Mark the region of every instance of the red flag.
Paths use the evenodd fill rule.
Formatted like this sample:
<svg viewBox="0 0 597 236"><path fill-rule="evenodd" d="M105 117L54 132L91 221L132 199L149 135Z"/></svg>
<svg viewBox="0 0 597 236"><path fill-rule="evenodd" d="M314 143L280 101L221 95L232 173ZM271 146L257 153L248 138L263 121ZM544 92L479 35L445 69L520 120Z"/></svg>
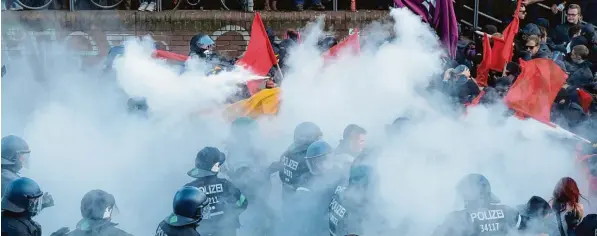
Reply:
<svg viewBox="0 0 597 236"><path fill-rule="evenodd" d="M493 53L492 58L491 69L498 71L503 71L506 63L511 61L513 54L513 44L515 37L519 30L519 20L518 16L522 0L518 0L516 9L514 15L513 19L503 32L504 39L500 41L494 39L494 46L492 49Z"/></svg>
<svg viewBox="0 0 597 236"><path fill-rule="evenodd" d="M514 84L513 84L505 98L505 102L507 106L522 115L531 117L543 123L550 123L550 110L557 94L566 80L568 76L561 68L550 59L542 58L528 61L520 60L521 72Z"/></svg>
<svg viewBox="0 0 597 236"><path fill-rule="evenodd" d="M483 42L483 58L482 62L478 65L477 70L477 76L476 81L479 85L483 87L487 87L487 83L489 74L489 67L491 63L492 53L492 51L490 43L489 37L485 32Z"/></svg>
<svg viewBox="0 0 597 236"><path fill-rule="evenodd" d="M582 89L577 88L577 92L579 96L580 100L580 104L583 109L584 112L587 113L593 100L591 94Z"/></svg>
<svg viewBox="0 0 597 236"><path fill-rule="evenodd" d="M323 54L324 60L326 62L332 59L337 57L339 53L345 50L349 50L351 54L356 55L360 53L360 44L358 32L358 29L355 29L354 33L346 38L346 39L336 45L328 50L327 52Z"/></svg>
<svg viewBox="0 0 597 236"><path fill-rule="evenodd" d="M156 50L153 55L153 56L157 58L161 58L165 59L174 60L182 62L185 62L188 58L188 56L175 53L167 51L161 50Z"/></svg>
<svg viewBox="0 0 597 236"><path fill-rule="evenodd" d="M275 55L259 13L257 11L254 18L251 29L251 37L245 54L236 64L247 68L257 75L262 76L266 75L271 70L272 66L277 64L277 59ZM264 80L258 80L256 81L250 81L246 84L252 94L259 90L259 86Z"/></svg>

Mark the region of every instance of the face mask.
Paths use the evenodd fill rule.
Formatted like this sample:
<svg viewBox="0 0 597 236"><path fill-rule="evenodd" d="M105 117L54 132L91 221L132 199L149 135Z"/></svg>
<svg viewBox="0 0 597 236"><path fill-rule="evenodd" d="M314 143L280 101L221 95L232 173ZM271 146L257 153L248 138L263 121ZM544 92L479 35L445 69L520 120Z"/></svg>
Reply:
<svg viewBox="0 0 597 236"><path fill-rule="evenodd" d="M218 161L211 169L212 172L217 173L219 172L220 168L220 164Z"/></svg>
<svg viewBox="0 0 597 236"><path fill-rule="evenodd" d="M103 215L103 219L107 219L111 218L112 211L112 207L110 206L106 208L104 213Z"/></svg>

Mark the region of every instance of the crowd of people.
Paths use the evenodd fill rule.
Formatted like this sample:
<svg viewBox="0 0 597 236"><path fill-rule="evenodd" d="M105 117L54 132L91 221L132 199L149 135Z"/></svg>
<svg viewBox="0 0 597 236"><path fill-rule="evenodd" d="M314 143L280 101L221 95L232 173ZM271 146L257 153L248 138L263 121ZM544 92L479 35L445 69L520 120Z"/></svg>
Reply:
<svg viewBox="0 0 597 236"><path fill-rule="evenodd" d="M320 138L323 134L318 126L311 122L302 122L294 129L294 141L281 156L279 162L267 163L261 150L252 137L259 128L253 118L241 117L232 122L230 134L225 146L225 153L214 147L205 147L197 153L194 167L186 173L194 180L184 185L173 195L172 213L157 223L156 236L197 235L237 235L237 230L242 227L250 228L250 235L367 235L372 233L365 230L366 222L383 220L378 214L366 207L376 193L378 177L374 167L380 151L367 147L367 130L355 124L348 125L338 146L334 148ZM448 214L444 222L433 231L435 236L472 235L594 235L597 230L597 215L586 211L581 202L583 196L575 180L569 177L562 178L555 185L550 199L533 196L525 203L512 207L502 204L499 199L492 191L490 181L482 174L470 174L463 177L455 187L466 208ZM43 192L41 187L32 179L19 176L18 171L27 166L32 150L25 140L12 135L2 138L2 235L41 236L43 227L32 219L44 209L54 205L51 194ZM112 213L116 208L116 200L113 195L97 188L86 193L81 200L81 219L74 230L64 227L51 234L52 236L69 235L97 235L126 236L130 234L120 229L111 220ZM269 177L276 173L282 184L282 200L287 207L282 210L281 218L276 218L266 200L273 186ZM387 127L387 138L400 134L400 130L412 122L406 117L400 117ZM251 225L240 225L239 217L249 205L261 210L258 218L251 221ZM377 226L375 235L402 235L403 229ZM597 159L597 147L589 152L589 160ZM283 224L283 230L274 226Z"/></svg>
<svg viewBox="0 0 597 236"><path fill-rule="evenodd" d="M503 29L508 25L485 25L482 32L471 38L462 37L459 43L459 48L456 60L452 61L441 82L437 81L436 87L453 97L458 104L468 104L483 91L486 91L481 99L481 104L490 104L504 97L521 72L519 60L527 61L539 58L545 58L553 60L569 76L555 100L552 109L552 121L561 126L589 136L595 136L595 118L593 114L597 109L597 38L595 25L584 21L584 14L595 14L591 12L586 13L578 4L569 4L564 10L566 14L566 21L556 26L550 26L549 16L531 18L527 18L527 7L523 4L518 15L520 22L520 31L515 35L512 60L505 67L504 71L489 71L488 86L481 86L475 78L480 77L476 72L483 59L482 50L483 46L482 33L486 33L492 38L505 38L497 29Z"/></svg>
<svg viewBox="0 0 597 236"><path fill-rule="evenodd" d="M368 221L384 221L377 213L368 210L369 195L376 192L377 171L374 164L382 148L370 148L366 141L367 130L353 123L346 127L339 145L335 149L322 139L323 133L317 124L310 122L299 123L293 133L293 142L276 163L268 163L259 145L253 141L253 135L260 129L253 118L240 117L233 120L224 151L214 147L204 147L196 154L195 163L186 174L194 180L185 184L173 195L172 213L156 224L155 236L196 235L229 236L236 235L239 228L249 228L252 235L404 235L402 229L385 226L372 233L365 230ZM499 103L520 74L519 60L532 60L538 58L551 58L569 75L567 81L555 100L552 109L554 122L595 141L597 119L592 115L597 109L596 97L597 91L597 38L594 25L583 22L583 11L579 5L571 4L566 7L567 21L554 28L540 18L525 24L516 37L513 58L502 73L490 72L487 86L480 86L475 79L476 68L480 63L479 40L462 38L462 46L453 60L446 59L446 72L430 84L429 89L439 91L451 97L456 110L464 108L483 93L479 104ZM432 234L436 236L461 235L595 235L597 231L597 215L585 209L581 201L584 197L575 180L569 177L562 178L557 182L549 199L533 196L527 202L517 206L505 206L492 191L490 182L484 175L475 173L464 176L455 187L466 208L450 213ZM2 138L2 235L42 236L42 227L33 218L45 208L54 206L54 198L33 180L19 175L19 171L27 165L32 150L22 138L11 135ZM98 189L87 192L81 201L81 219L74 230L63 228L50 235L129 235L110 220L116 207L116 199L109 193ZM264 89L274 88L284 82L281 72L287 72L285 61L292 47L301 42L300 35L296 30L288 30L282 42L275 42L273 32L268 30L272 47L278 59L279 67L273 67L263 85ZM217 55L214 42L208 35L198 34L190 41L190 55L214 64L207 74L233 68L236 62ZM282 202L292 208L284 208L280 218L275 217L267 200L272 188L271 175L277 175L282 185ZM597 180L597 146L594 145L580 153L589 181ZM400 117L387 126L387 138L399 135L402 128L411 122L410 117ZM147 116L148 106L145 98L130 98L128 105L129 111ZM249 206L263 211L249 225L241 225L239 218ZM113 73L112 64L116 56L123 53L123 47L113 47L108 57L105 74ZM338 44L336 37L323 37L317 44L322 53ZM243 89L227 101L231 103L251 96L244 84ZM483 30L494 37L502 37L496 30L501 27L488 25ZM587 104L579 96L580 89L590 95L591 102ZM526 5L522 6L518 17L525 21ZM276 225L284 225L280 230Z"/></svg>

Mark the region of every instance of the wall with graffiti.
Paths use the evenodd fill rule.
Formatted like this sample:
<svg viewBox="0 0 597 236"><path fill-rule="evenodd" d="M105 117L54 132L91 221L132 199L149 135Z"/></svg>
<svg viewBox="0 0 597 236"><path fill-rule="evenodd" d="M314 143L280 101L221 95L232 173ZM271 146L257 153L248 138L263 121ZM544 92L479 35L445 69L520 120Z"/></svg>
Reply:
<svg viewBox="0 0 597 236"><path fill-rule="evenodd" d="M58 14L50 15L48 21L67 21L50 24L39 24L44 21L43 16L36 15L28 18L18 14L32 14L27 12L10 13L2 15L2 60L12 60L20 57L52 53L56 52L52 48L58 46L67 47L70 55L80 56L83 62L93 64L103 61L110 48L122 44L126 39L137 38L149 35L156 41L160 49L171 51L183 54L188 54L189 48L189 42L192 36L200 32L208 34L213 38L217 46L217 50L226 55L233 57L241 55L246 49L250 36L250 25L252 20L250 15L232 19L229 15L221 15L223 19L219 19L217 14L208 22L203 19L197 19L190 17L185 22L185 19L154 21L147 21L150 17L145 17L146 21L126 22L127 27L113 27L115 19L110 19L110 25L97 22L97 13L94 19L81 19L91 24L87 26L83 24L73 24L73 19L69 20L69 13L63 18L54 16ZM294 20L288 19L288 16L278 15L278 18L264 14L264 22L267 27L271 27L280 38L288 28L302 28L317 15L313 15ZM346 35L351 25L345 20L335 18L325 23L341 36ZM77 17L88 17L88 15L80 15ZM149 24L161 24L158 26L153 26ZM198 22L194 20L203 20L205 22ZM155 17L159 19L159 14ZM75 16L74 21L78 21ZM138 14L134 12L130 14Z"/></svg>

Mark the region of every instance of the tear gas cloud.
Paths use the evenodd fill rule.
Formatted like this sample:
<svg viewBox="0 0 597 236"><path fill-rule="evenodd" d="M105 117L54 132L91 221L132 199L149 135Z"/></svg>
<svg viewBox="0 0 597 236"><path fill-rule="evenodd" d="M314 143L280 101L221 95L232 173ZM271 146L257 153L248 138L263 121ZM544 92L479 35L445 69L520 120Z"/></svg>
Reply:
<svg viewBox="0 0 597 236"><path fill-rule="evenodd" d="M405 219L410 222L406 235L426 235L443 220L449 211L461 208L462 203L456 197L454 186L461 177L471 172L482 173L490 180L494 192L506 205L522 204L534 194L548 199L557 179L567 175L577 178L569 151L530 122L513 119L496 120L504 106L474 108L465 119L439 108L448 99L423 91L429 81L442 73L441 51L434 33L414 15L406 10L395 9L390 12L395 24L375 23L361 31L366 45L359 56L347 55L325 67L314 45L323 32L321 19L307 26L305 41L291 52L282 88L280 113L276 118L259 120L260 126L268 131L259 144L273 163L291 142L293 128L302 121L313 121L321 127L324 139L334 146L348 123L359 124L368 130L370 146L385 146L375 167L380 178L376 200L369 209L381 213L392 226L398 227ZM80 199L91 189L102 189L114 195L119 209L114 219L125 231L138 235L152 234L160 221L171 212L172 197L177 189L191 180L185 173L192 168L197 151L207 145L220 146L228 131L228 124L218 116L202 116L196 113L202 109L220 108L227 97L237 92L235 84L246 81L247 73L239 70L208 77L203 75L201 62L190 60L191 70L179 75L178 69L151 57L151 41L146 39L127 41L125 54L115 61L117 80L111 81L89 71L85 72L56 60L54 66L44 68L47 82L41 85L33 79L36 75L27 72L33 66L25 61L10 62L13 70L26 71L21 74L10 74L3 79L2 135L15 134L25 137L33 151L30 166L26 173L55 197L56 205L43 211L37 218L47 234L63 226L73 228L80 217ZM146 96L152 117L144 119L126 114L126 99L132 96ZM396 139L386 140L383 126L404 115L412 117L412 122ZM392 26L398 40L379 46L371 46L388 35L383 29ZM274 187L268 201L279 203L280 180L275 176L271 178ZM55 50L64 52L69 50L56 45ZM368 225L367 230L374 230L375 225ZM241 225L247 216L241 216Z"/></svg>

